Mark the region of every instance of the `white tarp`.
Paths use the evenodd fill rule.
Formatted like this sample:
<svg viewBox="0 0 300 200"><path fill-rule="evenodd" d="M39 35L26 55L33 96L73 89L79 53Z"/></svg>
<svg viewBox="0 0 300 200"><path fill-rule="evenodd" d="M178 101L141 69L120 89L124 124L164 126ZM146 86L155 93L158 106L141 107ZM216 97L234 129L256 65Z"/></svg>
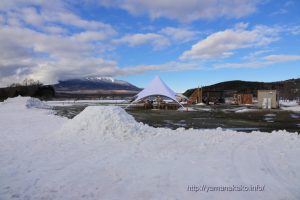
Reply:
<svg viewBox="0 0 300 200"><path fill-rule="evenodd" d="M139 93L138 92L137 97L134 102L136 102L146 97L151 96L159 95L168 97L179 103L181 105L176 99L176 93L171 89L161 80L159 76L156 76L150 83L150 84Z"/></svg>

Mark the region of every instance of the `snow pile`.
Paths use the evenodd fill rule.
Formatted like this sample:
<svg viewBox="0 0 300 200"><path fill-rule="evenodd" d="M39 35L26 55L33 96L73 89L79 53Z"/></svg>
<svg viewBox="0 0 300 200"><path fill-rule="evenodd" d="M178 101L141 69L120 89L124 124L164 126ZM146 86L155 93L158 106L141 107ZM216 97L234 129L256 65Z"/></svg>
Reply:
<svg viewBox="0 0 300 200"><path fill-rule="evenodd" d="M290 107L299 106L299 104L295 101L280 101L279 104L281 107Z"/></svg>
<svg viewBox="0 0 300 200"><path fill-rule="evenodd" d="M36 108L43 109L47 109L51 108L51 107L40 100L36 98L29 98L26 102L26 107L29 108Z"/></svg>
<svg viewBox="0 0 300 200"><path fill-rule="evenodd" d="M15 107L19 109L20 108L32 108L47 109L51 108L51 107L45 104L45 103L38 99L37 98L27 97L18 96L18 97L13 98L9 98L4 101L3 104L8 106Z"/></svg>
<svg viewBox="0 0 300 200"><path fill-rule="evenodd" d="M192 111L196 111L194 108L190 107L181 107L177 109L179 110L177 111L188 111L186 112Z"/></svg>
<svg viewBox="0 0 300 200"><path fill-rule="evenodd" d="M280 101L280 108L283 110L296 112L300 112L300 105L295 101Z"/></svg>
<svg viewBox="0 0 300 200"><path fill-rule="evenodd" d="M243 109L236 110L235 112L238 113L250 112L257 111L256 109L243 108Z"/></svg>
<svg viewBox="0 0 300 200"><path fill-rule="evenodd" d="M281 107L282 110L291 111L296 112L300 112L300 104L299 106L287 107Z"/></svg>
<svg viewBox="0 0 300 200"><path fill-rule="evenodd" d="M70 120L65 124L60 132L62 134L71 133L69 134L81 135L81 137L85 137L90 140L93 139L118 138L124 138L128 137L133 134L140 134L148 131L146 129L153 129L149 127L135 121L133 117L125 112L122 108L113 106L89 106L71 120Z"/></svg>
<svg viewBox="0 0 300 200"><path fill-rule="evenodd" d="M15 107L13 106L21 107L25 108L26 106L26 102L32 97L27 97L17 96L19 97L10 98L6 99L2 104L6 106L10 106Z"/></svg>

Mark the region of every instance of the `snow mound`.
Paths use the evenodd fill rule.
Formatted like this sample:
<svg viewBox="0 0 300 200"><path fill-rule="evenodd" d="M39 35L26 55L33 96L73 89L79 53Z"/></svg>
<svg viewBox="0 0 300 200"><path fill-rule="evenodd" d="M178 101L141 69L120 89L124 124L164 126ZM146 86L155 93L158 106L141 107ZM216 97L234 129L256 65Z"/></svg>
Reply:
<svg viewBox="0 0 300 200"><path fill-rule="evenodd" d="M26 105L26 102L32 97L28 97L16 96L18 97L10 98L6 99L3 103L4 104L12 104L16 106L20 105L24 105L22 106Z"/></svg>
<svg viewBox="0 0 300 200"><path fill-rule="evenodd" d="M237 113L241 113L250 112L257 111L254 109L244 108L242 109L234 111Z"/></svg>
<svg viewBox="0 0 300 200"><path fill-rule="evenodd" d="M290 111L295 112L300 112L300 106L291 106L289 107L281 107L282 110Z"/></svg>
<svg viewBox="0 0 300 200"><path fill-rule="evenodd" d="M16 109L29 108L34 108L45 109L52 108L40 100L36 98L29 97L25 97L19 96L18 97L10 98L6 99L3 103L6 107L11 107Z"/></svg>
<svg viewBox="0 0 300 200"><path fill-rule="evenodd" d="M283 110L295 112L300 112L300 105L295 101L280 101L280 108Z"/></svg>
<svg viewBox="0 0 300 200"><path fill-rule="evenodd" d="M295 101L280 101L279 103L281 107L292 107L299 106L299 104Z"/></svg>
<svg viewBox="0 0 300 200"><path fill-rule="evenodd" d="M29 98L26 102L26 107L28 108L32 108L47 109L51 107L40 100L36 98Z"/></svg>
<svg viewBox="0 0 300 200"><path fill-rule="evenodd" d="M60 132L62 135L67 134L76 134L83 138L84 134L88 140L93 139L120 138L126 138L131 136L135 134L140 134L145 132L149 132L152 128L148 126L141 123L136 122L134 118L130 115L125 112L122 108L113 106L90 106L85 108L82 112L66 123L63 127Z"/></svg>
<svg viewBox="0 0 300 200"><path fill-rule="evenodd" d="M181 107L177 110L180 111L188 111L186 112L193 111L197 111L193 108L189 107Z"/></svg>

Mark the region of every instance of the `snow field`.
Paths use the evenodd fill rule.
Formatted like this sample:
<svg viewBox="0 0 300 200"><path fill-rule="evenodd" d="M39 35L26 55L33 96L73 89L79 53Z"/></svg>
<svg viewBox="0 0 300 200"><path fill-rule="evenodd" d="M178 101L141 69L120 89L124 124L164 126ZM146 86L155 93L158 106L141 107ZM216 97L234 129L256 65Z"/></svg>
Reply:
<svg viewBox="0 0 300 200"><path fill-rule="evenodd" d="M284 131L268 133L255 132L249 133L242 133L228 130L224 131L220 128L212 130L195 130L155 128L137 122L121 108L110 106L98 106L88 107L74 118L70 120L56 116L47 110L39 109L35 107L26 107L30 98L23 98L19 97L0 104L0 123L1 129L0 138L0 199L129 199L300 199L300 139L297 134ZM188 185L205 185L212 186L253 185L265 185L265 190L261 192L195 192L187 191Z"/></svg>

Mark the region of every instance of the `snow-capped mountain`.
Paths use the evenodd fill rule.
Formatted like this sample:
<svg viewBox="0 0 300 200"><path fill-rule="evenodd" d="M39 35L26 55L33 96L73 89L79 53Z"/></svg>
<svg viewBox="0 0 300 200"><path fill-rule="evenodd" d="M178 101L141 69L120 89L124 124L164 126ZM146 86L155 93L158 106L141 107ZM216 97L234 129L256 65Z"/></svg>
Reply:
<svg viewBox="0 0 300 200"><path fill-rule="evenodd" d="M73 79L67 80L59 81L59 83L54 85L55 90L59 92L60 91L70 91L89 90L121 90L136 91L140 91L141 89L125 81L119 80L117 80L111 77L86 77L84 78Z"/></svg>
<svg viewBox="0 0 300 200"><path fill-rule="evenodd" d="M104 81L113 82L116 80L114 78L110 77L85 77L87 78L82 78L84 79L92 81Z"/></svg>

